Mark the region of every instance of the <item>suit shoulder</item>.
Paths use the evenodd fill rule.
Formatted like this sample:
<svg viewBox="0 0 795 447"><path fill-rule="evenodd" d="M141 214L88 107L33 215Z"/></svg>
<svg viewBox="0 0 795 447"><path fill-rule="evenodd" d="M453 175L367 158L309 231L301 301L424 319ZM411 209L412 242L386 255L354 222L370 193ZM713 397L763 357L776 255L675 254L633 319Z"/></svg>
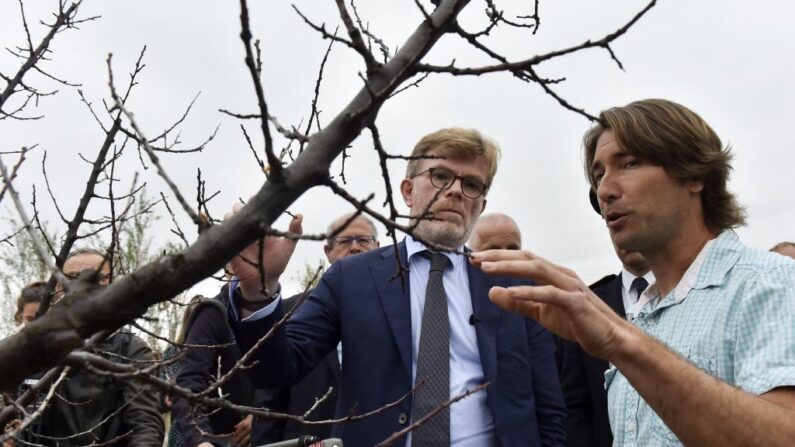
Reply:
<svg viewBox="0 0 795 447"><path fill-rule="evenodd" d="M331 265L338 265L338 268L343 268L351 266L367 265L376 262L385 257L390 256L394 256L395 247L391 245L390 246L382 247L365 252L349 256L338 260Z"/></svg>
<svg viewBox="0 0 795 447"><path fill-rule="evenodd" d="M618 275L614 274L610 274L610 275L605 276L597 281L590 285L589 288L593 290L601 288L618 278Z"/></svg>

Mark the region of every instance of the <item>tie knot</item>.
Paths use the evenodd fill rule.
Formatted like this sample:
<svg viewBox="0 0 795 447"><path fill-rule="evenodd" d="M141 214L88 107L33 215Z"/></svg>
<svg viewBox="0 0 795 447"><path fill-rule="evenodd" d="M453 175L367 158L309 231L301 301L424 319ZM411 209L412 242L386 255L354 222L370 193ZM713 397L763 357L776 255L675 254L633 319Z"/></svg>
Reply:
<svg viewBox="0 0 795 447"><path fill-rule="evenodd" d="M430 272L438 271L442 272L451 265L451 261L447 256L440 252L435 252L423 251L423 256L431 260L431 265Z"/></svg>
<svg viewBox="0 0 795 447"><path fill-rule="evenodd" d="M641 277L637 277L632 281L631 286L631 290L636 292L639 297L648 286L648 282L645 278Z"/></svg>

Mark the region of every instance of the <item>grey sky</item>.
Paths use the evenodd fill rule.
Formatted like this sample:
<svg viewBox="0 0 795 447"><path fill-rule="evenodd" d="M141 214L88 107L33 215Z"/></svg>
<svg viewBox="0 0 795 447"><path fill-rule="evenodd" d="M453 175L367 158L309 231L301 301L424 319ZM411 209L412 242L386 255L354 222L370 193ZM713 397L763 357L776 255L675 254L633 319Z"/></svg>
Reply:
<svg viewBox="0 0 795 447"><path fill-rule="evenodd" d="M791 57L795 34L790 22L795 6L787 2L698 1L664 0L613 46L627 71L620 71L604 50L591 50L544 64L539 69L540 76L568 78L555 89L570 102L591 112L643 98L662 97L680 102L700 113L735 151L735 172L730 185L749 210L749 225L738 231L746 244L766 248L783 239L795 240L795 187L792 121L795 116L795 60ZM180 139L188 146L203 140L220 123L219 137L201 154L163 157L165 166L190 198L194 196L196 168L201 168L209 190L222 190L210 208L219 218L237 198L252 195L264 180L240 133L239 122L218 113L219 107L246 113L257 110L251 82L243 65L237 2L205 1L86 1L82 15L102 14L102 19L57 36L50 72L82 85L86 95L101 110L101 99L108 96L105 58L112 51L117 83L121 84L143 45L147 44L146 68L129 104L147 135L154 135L173 122L197 92L202 91L191 115L181 129ZM468 78L432 76L421 85L398 95L383 108L378 121L387 151L406 154L420 136L444 126L476 127L499 142L504 154L486 209L511 214L522 228L524 247L574 269L588 282L619 269L603 223L590 208L580 157L580 138L590 123L561 107L537 86L525 84L505 74ZM19 185L26 191L35 180L43 214L53 222L57 217L45 199L38 161L46 149L53 184L67 214L71 214L89 171L75 151L93 158L103 136L73 89L63 88L56 97L44 99L34 111L47 117L35 122L0 121L1 151L38 143L41 147L26 165ZM253 32L262 40L264 83L271 111L284 124L296 124L308 114L317 69L328 42L306 27L287 2L252 2ZM524 31L499 30L487 42L513 59L600 38L618 28L646 4L638 1L571 1L541 2L541 28L535 37ZM356 73L364 69L356 54L338 45L330 57L320 99L321 122L328 122L362 85ZM389 2L359 1L359 13L394 50L422 19L412 1ZM384 192L368 133L355 142L345 168L350 190L359 197L375 192L374 205L383 202ZM305 213L305 231L322 232L331 219L351 208L324 189L303 196L290 210ZM436 63L480 64L489 62L451 35L440 42L427 59ZM0 1L0 42L7 47L24 42L16 0ZM331 30L339 23L333 2L296 1L305 13ZM291 278L305 263L323 258L321 243L301 243L284 279L288 292L293 287ZM473 1L461 20L465 26L483 22L484 2ZM56 2L30 1L24 3L34 25ZM498 2L510 16L526 14L529 1ZM152 193L167 190L151 169L144 174ZM4 52L0 57L0 68L5 74L18 64ZM158 243L170 237L166 219L154 230ZM390 168L395 188L406 166L395 161ZM141 170L135 154L129 151L123 170ZM217 286L204 283L199 289L210 295ZM259 135L253 122L247 124L251 135ZM35 39L42 28L33 26Z"/></svg>

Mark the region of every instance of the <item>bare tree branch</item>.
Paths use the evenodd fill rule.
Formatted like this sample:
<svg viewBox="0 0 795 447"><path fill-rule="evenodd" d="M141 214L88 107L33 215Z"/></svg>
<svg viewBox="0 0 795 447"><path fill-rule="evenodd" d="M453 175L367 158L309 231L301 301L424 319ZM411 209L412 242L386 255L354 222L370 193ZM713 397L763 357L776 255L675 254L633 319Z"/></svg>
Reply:
<svg viewBox="0 0 795 447"><path fill-rule="evenodd" d="M278 178L282 175L282 166L280 161L275 155L267 117L269 117L268 108L260 78L260 68L255 62L252 51L251 44L252 32L251 34L248 13L248 9L246 0L240 0L241 12L240 18L242 30L240 36L244 44L246 54L245 61L253 82L260 111L261 117L261 125L265 146L265 152L266 158L270 167L270 174Z"/></svg>

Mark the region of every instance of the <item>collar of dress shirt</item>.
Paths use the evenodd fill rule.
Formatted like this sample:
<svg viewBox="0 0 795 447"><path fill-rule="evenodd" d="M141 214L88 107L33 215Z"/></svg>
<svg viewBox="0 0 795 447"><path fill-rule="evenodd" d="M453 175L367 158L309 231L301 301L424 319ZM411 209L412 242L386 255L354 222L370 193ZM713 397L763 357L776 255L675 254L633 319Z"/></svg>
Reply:
<svg viewBox="0 0 795 447"><path fill-rule="evenodd" d="M405 243L407 251L407 259L411 264L413 256L421 252L430 250L423 244L415 239L410 235L407 235L405 239ZM462 255L450 252L443 252L451 261L454 269L459 268L465 261L464 256ZM462 245L457 248L457 251L462 252L464 251L464 246Z"/></svg>

